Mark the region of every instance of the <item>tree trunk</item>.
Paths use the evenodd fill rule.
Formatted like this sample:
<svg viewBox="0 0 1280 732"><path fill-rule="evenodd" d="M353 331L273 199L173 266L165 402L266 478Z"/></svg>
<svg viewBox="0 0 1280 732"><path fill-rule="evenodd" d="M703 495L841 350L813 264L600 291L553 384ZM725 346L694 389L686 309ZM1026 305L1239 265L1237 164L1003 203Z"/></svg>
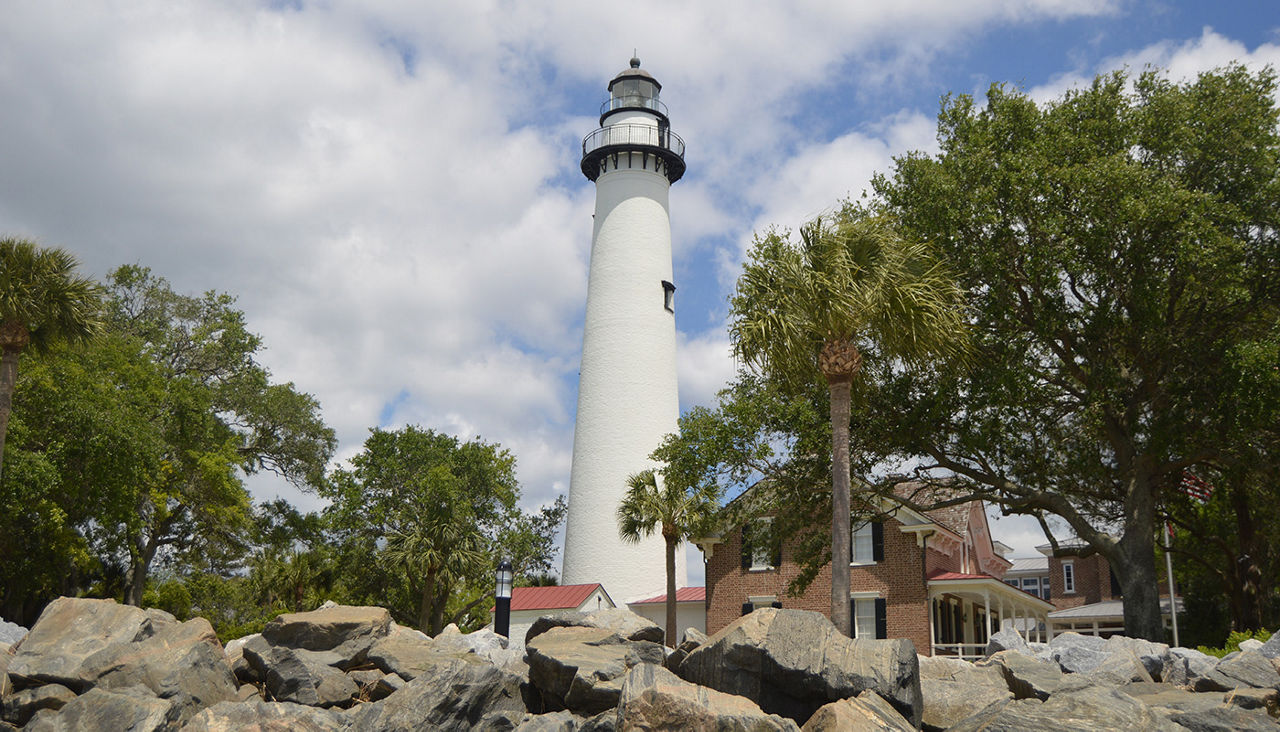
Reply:
<svg viewBox="0 0 1280 732"><path fill-rule="evenodd" d="M1255 559L1258 555L1257 534L1246 490L1239 487L1228 488L1230 502L1235 515L1239 553L1231 573L1236 579L1232 589L1233 601L1233 629L1240 631L1261 629L1263 625L1261 595L1259 586L1262 575Z"/></svg>
<svg viewBox="0 0 1280 732"><path fill-rule="evenodd" d="M1127 502L1124 532L1117 543L1118 564L1116 574L1123 596L1125 635L1157 642L1165 642L1158 587L1158 575L1155 557L1155 502L1150 479L1144 475L1134 479L1142 482L1131 491Z"/></svg>
<svg viewBox="0 0 1280 732"><path fill-rule="evenodd" d="M149 574L149 566L154 556L156 549L155 541L148 541L140 536L135 541L131 542L130 561L130 572L128 584L126 590L125 604L141 607L146 584Z"/></svg>
<svg viewBox="0 0 1280 732"><path fill-rule="evenodd" d="M435 570L428 570L422 591L418 619L418 630L433 636L440 632L431 628L431 622L435 591Z"/></svg>
<svg viewBox="0 0 1280 732"><path fill-rule="evenodd" d="M676 648L676 627L677 619L675 565L676 559L677 540L673 537L666 537L666 551L665 555L666 583L666 645L671 648Z"/></svg>
<svg viewBox="0 0 1280 732"><path fill-rule="evenodd" d="M828 376L832 438L832 502L831 621L842 634L850 637L850 543L851 539L849 430L851 406L851 376Z"/></svg>
<svg viewBox="0 0 1280 732"><path fill-rule="evenodd" d="M2 477L5 442L12 405L12 396L15 389L20 348L5 346L0 357L0 477Z"/></svg>

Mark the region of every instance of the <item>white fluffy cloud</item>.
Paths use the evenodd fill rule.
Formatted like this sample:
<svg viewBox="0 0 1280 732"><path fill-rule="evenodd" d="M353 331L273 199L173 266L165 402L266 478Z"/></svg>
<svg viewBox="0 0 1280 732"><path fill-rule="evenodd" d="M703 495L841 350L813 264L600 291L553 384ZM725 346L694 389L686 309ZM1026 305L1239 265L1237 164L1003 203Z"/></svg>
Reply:
<svg viewBox="0 0 1280 732"><path fill-rule="evenodd" d="M931 75L930 62L991 29L1110 13L1116 4L1102 0L858 3L652 3L622 7L601 3L254 2L19 2L7 4L0 35L0 231L70 248L99 276L120 263L144 263L185 291L221 290L237 294L252 328L264 336L274 375L318 396L341 441L340 458L356 453L370 426L415 423L503 443L517 455L528 504L543 504L567 489L593 191L576 173L578 141L592 128L607 79L623 67L634 46L662 83L675 128L689 143L689 175L672 194L678 261L722 261L721 271L696 272L697 286L727 293L751 232L771 224L790 226L866 187L872 171L887 169L892 155L933 145L931 111L909 110L850 129L824 129L796 116L802 101L832 92L832 78L856 74L856 94L872 94ZM683 404L707 403L733 370L721 322L682 313L680 370ZM1172 46L1154 59L1174 66L1186 54L1238 56L1248 51L1201 40L1195 47ZM254 481L260 493L278 489L268 481Z"/></svg>

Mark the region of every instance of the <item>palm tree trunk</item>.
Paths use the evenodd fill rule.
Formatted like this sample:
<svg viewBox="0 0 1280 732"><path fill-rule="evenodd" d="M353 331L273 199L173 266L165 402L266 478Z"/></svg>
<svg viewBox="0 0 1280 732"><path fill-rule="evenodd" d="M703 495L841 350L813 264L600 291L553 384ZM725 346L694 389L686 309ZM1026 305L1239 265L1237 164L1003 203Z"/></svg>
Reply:
<svg viewBox="0 0 1280 732"><path fill-rule="evenodd" d="M15 388L20 348L3 347L3 354L0 358L0 476L2 476L5 441L12 403L12 396Z"/></svg>
<svg viewBox="0 0 1280 732"><path fill-rule="evenodd" d="M418 629L423 632L435 636L439 631L432 632L431 623L435 593L435 576L437 572L433 569L428 569L426 575L420 599L420 606L418 616Z"/></svg>
<svg viewBox="0 0 1280 732"><path fill-rule="evenodd" d="M675 566L677 543L676 537L666 537L666 552L665 556L666 572L666 645L672 648L676 647L676 626L677 620Z"/></svg>
<svg viewBox="0 0 1280 732"><path fill-rule="evenodd" d="M851 539L849 430L851 406L851 375L828 376L832 438L832 502L831 621L843 635L851 636L850 599L850 543Z"/></svg>

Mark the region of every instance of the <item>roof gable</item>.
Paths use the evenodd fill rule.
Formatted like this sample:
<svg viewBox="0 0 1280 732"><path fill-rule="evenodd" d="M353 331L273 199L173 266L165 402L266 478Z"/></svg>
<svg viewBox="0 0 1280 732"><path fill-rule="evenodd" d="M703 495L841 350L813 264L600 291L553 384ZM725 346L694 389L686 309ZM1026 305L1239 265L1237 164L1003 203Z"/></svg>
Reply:
<svg viewBox="0 0 1280 732"><path fill-rule="evenodd" d="M599 583L540 587L520 587L512 589L511 611L532 610L577 610L598 588L612 606L612 601Z"/></svg>

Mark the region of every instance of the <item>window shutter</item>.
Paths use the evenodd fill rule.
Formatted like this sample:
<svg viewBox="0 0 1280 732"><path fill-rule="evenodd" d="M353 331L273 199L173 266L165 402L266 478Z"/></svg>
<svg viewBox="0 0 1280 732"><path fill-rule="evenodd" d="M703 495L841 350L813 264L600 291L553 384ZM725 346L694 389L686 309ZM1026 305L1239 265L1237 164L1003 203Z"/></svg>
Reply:
<svg viewBox="0 0 1280 732"><path fill-rule="evenodd" d="M875 598L875 613L876 635L877 639L887 639L887 602L885 598Z"/></svg>
<svg viewBox="0 0 1280 732"><path fill-rule="evenodd" d="M751 568L752 564L752 552L750 544L750 539L749 524L743 524L741 531L741 566L743 570L747 570Z"/></svg>
<svg viewBox="0 0 1280 732"><path fill-rule="evenodd" d="M851 599L849 604L850 606L849 612L850 618L850 638L857 638L857 603L856 599Z"/></svg>
<svg viewBox="0 0 1280 732"><path fill-rule="evenodd" d="M742 615L745 616L750 614L754 609L754 605L750 602L744 602L742 606Z"/></svg>
<svg viewBox="0 0 1280 732"><path fill-rule="evenodd" d="M771 607L775 608L776 609L780 609L783 607L781 602L776 600L771 603Z"/></svg>
<svg viewBox="0 0 1280 732"><path fill-rule="evenodd" d="M776 548L771 559L771 563L773 567L777 568L781 566L782 560L782 550L780 544Z"/></svg>
<svg viewBox="0 0 1280 732"><path fill-rule="evenodd" d="M883 522L872 522L873 561L880 562L884 560L883 531Z"/></svg>

